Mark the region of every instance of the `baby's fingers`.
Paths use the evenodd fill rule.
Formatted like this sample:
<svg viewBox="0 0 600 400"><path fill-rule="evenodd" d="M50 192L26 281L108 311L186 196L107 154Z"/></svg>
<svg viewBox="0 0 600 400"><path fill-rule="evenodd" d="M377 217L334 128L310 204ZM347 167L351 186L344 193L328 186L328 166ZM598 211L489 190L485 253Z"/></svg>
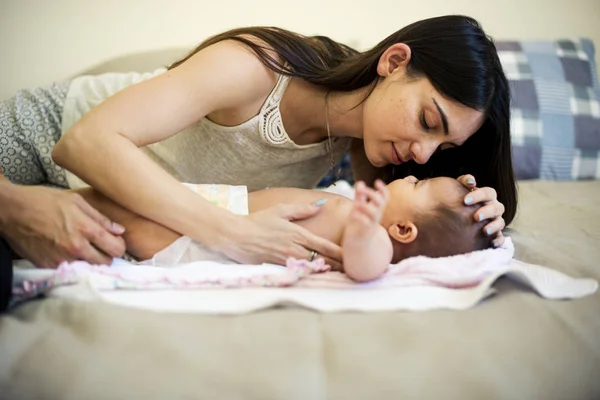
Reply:
<svg viewBox="0 0 600 400"><path fill-rule="evenodd" d="M388 194L387 192L387 188L383 187L385 188L381 188L377 191L370 188L369 187L366 191L367 198L369 202L374 204L379 208L380 208L384 207L387 202L387 198Z"/></svg>
<svg viewBox="0 0 600 400"><path fill-rule="evenodd" d="M355 212L352 213L351 218L354 221L359 223L363 225L366 227L370 226L372 222L372 220L368 215L366 212L357 210L355 207Z"/></svg>
<svg viewBox="0 0 600 400"><path fill-rule="evenodd" d="M362 214L371 219L375 219L377 216L377 207L372 203L359 203L361 204L356 204L354 208L355 212L355 213Z"/></svg>
<svg viewBox="0 0 600 400"><path fill-rule="evenodd" d="M354 201L358 203L362 202L366 202L367 198L366 193L367 187L365 183L361 181L357 181L355 185L355 190Z"/></svg>

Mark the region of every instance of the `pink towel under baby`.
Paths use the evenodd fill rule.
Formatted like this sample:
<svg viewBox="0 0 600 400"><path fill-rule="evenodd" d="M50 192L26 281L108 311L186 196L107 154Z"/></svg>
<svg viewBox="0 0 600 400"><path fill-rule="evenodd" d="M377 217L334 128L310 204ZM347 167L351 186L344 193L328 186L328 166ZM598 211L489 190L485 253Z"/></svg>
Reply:
<svg viewBox="0 0 600 400"><path fill-rule="evenodd" d="M553 270L513 260L514 248L509 237L501 248L484 250L463 255L441 258L413 257L391 266L381 278L365 283L356 283L340 272L332 272L321 260L313 261L289 259L286 266L225 264L214 262L197 262L169 268L137 265L117 259L112 266L93 266L84 262L64 263L57 269L56 273L43 279L31 279L27 277L28 270L15 270L14 302L19 302L40 293L51 291L58 287L86 282L87 286L98 292L120 291L191 291L205 289L287 288L338 291L367 291L412 288L442 288L455 292L481 286L487 281L488 289L499 276L510 273L548 298L565 298L578 297L595 292L597 285L596 281L572 278ZM479 300L485 296L486 288L481 288Z"/></svg>

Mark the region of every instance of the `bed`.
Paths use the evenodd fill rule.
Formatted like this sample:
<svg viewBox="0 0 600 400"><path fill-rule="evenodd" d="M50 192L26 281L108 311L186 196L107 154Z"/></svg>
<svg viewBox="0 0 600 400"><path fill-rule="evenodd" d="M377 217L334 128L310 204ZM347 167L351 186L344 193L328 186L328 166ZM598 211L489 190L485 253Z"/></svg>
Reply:
<svg viewBox="0 0 600 400"><path fill-rule="evenodd" d="M25 303L0 319L0 399L52 398L69 399L147 398L357 399L369 398L438 399L600 399L600 293L572 301L547 301L513 280L501 279L496 285L499 294L466 311L449 311L322 314L295 307L281 307L239 316L213 316L150 312L106 304L49 298ZM550 164L547 158L536 163L535 152L545 153L542 140L538 149L525 139L531 136L525 123L516 129L516 155L523 162L516 166L519 176L520 207L516 219L506 233L515 243L517 259L550 267L574 277L600 278L600 180L594 179L591 166L579 160L577 175L565 180L563 166ZM100 66L94 71L128 69L135 58ZM153 67L161 55L142 56L137 68ZM576 142L574 147L580 154L589 154ZM505 51L516 51L512 41ZM505 56L504 60L521 60Z"/></svg>

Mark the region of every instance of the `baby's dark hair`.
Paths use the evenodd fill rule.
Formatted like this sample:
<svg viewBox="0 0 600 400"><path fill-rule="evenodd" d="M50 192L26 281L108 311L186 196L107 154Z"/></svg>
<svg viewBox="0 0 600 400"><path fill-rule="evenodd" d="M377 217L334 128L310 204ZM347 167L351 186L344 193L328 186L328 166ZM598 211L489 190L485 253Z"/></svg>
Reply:
<svg viewBox="0 0 600 400"><path fill-rule="evenodd" d="M483 231L484 226L491 220L476 222L473 218L475 212L482 205L466 206L459 202L453 204L442 203L430 212L422 215L415 222L418 233L411 250L412 255L421 255L434 258L452 256L493 247L493 240L495 236L486 236ZM468 189L464 188L464 194L468 193Z"/></svg>

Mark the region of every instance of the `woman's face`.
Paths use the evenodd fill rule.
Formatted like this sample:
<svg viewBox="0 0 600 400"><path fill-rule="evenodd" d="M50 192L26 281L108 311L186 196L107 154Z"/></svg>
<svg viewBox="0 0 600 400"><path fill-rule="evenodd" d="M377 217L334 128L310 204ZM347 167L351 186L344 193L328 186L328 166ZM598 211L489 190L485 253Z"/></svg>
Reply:
<svg viewBox="0 0 600 400"><path fill-rule="evenodd" d="M480 128L484 120L483 112L468 107L443 97L434 88L427 78L411 78L406 75L406 65L410 56L410 49L405 45L400 44L393 46L381 56L378 70L381 79L364 104L363 115L363 136L366 155L370 162L378 168L390 164L399 164L413 160L420 164L426 163L435 151L461 145Z"/></svg>

